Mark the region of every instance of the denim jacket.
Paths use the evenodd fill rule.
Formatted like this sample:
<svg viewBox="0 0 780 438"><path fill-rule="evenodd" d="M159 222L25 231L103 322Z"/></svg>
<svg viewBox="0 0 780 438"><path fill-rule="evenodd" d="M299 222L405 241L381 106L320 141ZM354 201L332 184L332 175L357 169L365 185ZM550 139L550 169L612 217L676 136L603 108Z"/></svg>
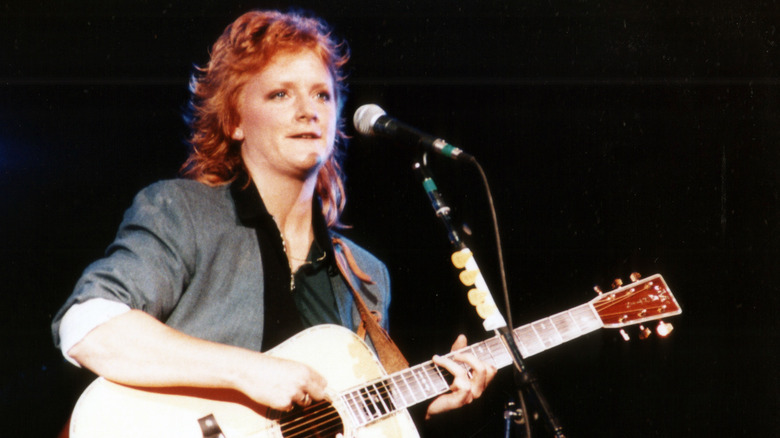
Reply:
<svg viewBox="0 0 780 438"><path fill-rule="evenodd" d="M103 298L127 304L130 308L143 310L175 329L199 338L260 351L264 327L263 269L255 230L239 222L229 185L211 187L195 181L179 179L158 182L141 191L125 214L114 242L108 248L105 256L87 267L71 295L54 318L52 328L55 343L59 348L59 325L62 317L70 306L94 298ZM331 231L348 245L359 267L375 281L371 285L353 277L352 282L361 286L359 292L370 309L379 312L383 326L387 327L387 313L390 301L390 280L385 265L364 249ZM361 319L342 276L333 276L331 280L342 325L353 330L357 329Z"/></svg>

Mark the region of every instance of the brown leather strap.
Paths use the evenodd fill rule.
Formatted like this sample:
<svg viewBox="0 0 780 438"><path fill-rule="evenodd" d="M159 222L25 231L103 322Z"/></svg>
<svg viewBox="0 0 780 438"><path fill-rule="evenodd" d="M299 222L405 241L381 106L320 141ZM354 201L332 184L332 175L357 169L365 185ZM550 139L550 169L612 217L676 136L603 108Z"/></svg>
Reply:
<svg viewBox="0 0 780 438"><path fill-rule="evenodd" d="M367 333L366 326L365 322L361 318L361 322L357 328L356 333L359 338L364 339ZM375 310L371 310L370 313L374 320L381 326L381 320L382 318L381 313Z"/></svg>
<svg viewBox="0 0 780 438"><path fill-rule="evenodd" d="M342 274L355 300L356 305L361 316L362 323L358 330L358 334L362 339L367 331L376 350L380 360L385 369L389 374L410 367L408 362L385 330L379 324L380 314L370 311L352 281L350 272L362 281L369 284L374 283L370 276L360 269L354 259L349 249L341 239L333 238L334 249L338 248L342 249L334 251L338 267Z"/></svg>

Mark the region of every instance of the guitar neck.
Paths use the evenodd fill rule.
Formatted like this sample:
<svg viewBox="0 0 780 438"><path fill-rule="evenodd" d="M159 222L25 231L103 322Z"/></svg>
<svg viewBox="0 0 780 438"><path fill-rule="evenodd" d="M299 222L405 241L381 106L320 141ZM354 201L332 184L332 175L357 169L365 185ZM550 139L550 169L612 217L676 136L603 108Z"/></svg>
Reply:
<svg viewBox="0 0 780 438"><path fill-rule="evenodd" d="M388 415L449 391L450 372L429 361L343 393L341 397L355 424L364 425ZM515 341L523 357L531 356L601 328L603 324L598 314L589 302L572 309L517 328L513 330ZM512 359L503 342L497 335L487 340L467 347L462 350L448 354L447 357L464 352L472 354L480 360L497 368L502 368L512 363Z"/></svg>

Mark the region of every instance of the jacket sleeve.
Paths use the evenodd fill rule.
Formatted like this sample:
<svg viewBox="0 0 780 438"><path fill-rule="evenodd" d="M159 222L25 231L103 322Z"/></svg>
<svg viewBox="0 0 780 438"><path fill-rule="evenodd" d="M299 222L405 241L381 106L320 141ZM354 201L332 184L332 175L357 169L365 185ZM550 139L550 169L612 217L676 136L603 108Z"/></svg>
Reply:
<svg viewBox="0 0 780 438"><path fill-rule="evenodd" d="M73 292L53 319L52 329L55 345L60 346L59 325L64 314L72 305L96 298L101 298L126 304L133 309L140 309L162 320L171 312L190 278L195 263L196 241L193 235L189 211L176 186L162 182L144 189L136 196L132 205L126 212L115 239L107 249L105 256L88 266L77 283Z"/></svg>

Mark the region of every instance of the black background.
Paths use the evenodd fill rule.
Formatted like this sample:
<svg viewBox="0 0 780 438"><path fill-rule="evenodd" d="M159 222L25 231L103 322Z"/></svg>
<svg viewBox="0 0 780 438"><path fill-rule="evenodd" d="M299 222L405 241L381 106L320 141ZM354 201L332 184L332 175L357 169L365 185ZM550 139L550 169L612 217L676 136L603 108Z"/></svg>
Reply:
<svg viewBox="0 0 780 438"><path fill-rule="evenodd" d="M602 330L528 359L568 437L780 436L778 397L778 305L780 150L779 8L776 2L510 1L365 2L297 2L328 20L353 48L347 118L361 104L375 102L403 121L445 138L477 156L491 182L500 226L515 323L523 324L586 302L595 283L608 290L613 277L662 272L684 309L670 338L623 341L616 331ZM2 396L3 436L55 436L89 375L65 364L51 343L48 324L84 267L103 253L134 193L151 182L174 176L186 153L182 117L192 65L205 63L209 46L228 23L251 7L288 8L286 2L63 2L0 2L0 291L2 295ZM347 162L349 202L345 220L354 226L347 233L389 263L395 285L391 333L413 362L425 361L435 352L444 352L461 330L475 341L487 337L449 263L447 239L411 169L413 150L356 136ZM473 168L433 157L431 167L458 223L467 223L474 232L469 241L496 297L500 301L495 248L484 192ZM511 392L511 373L505 369L480 401L430 428L428 436L501 436L503 406Z"/></svg>

